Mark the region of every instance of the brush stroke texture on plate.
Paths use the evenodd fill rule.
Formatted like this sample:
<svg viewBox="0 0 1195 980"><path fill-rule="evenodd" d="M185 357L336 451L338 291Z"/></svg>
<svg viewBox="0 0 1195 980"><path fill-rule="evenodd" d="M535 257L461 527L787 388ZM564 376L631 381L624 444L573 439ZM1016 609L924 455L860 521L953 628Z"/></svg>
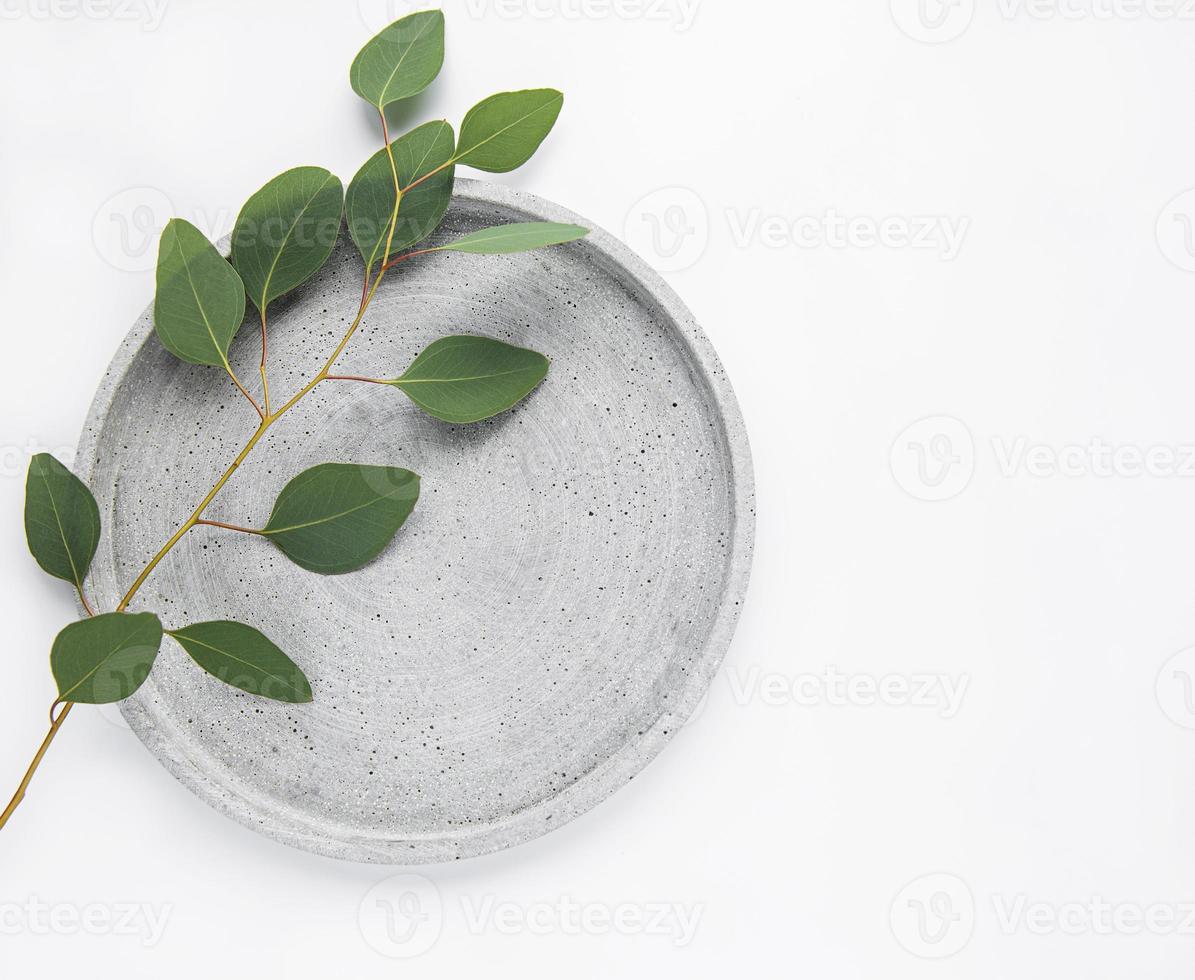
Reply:
<svg viewBox="0 0 1195 980"><path fill-rule="evenodd" d="M544 352L553 362L547 381L513 412L479 425L457 427L428 418L393 388L326 382L271 431L208 512L208 518L261 527L280 488L309 465L339 461L401 466L421 474L423 494L414 514L382 557L360 572L330 578L304 572L259 538L199 527L158 567L132 608L157 612L171 629L202 620L234 619L260 628L301 666L313 684L314 704L286 705L256 699L209 678L168 641L149 680L122 709L135 733L176 777L213 807L280 842L343 859L402 864L445 861L490 852L543 834L596 805L642 770L697 706L728 647L747 584L754 526L754 495L747 439L731 387L704 335L670 289L612 236L598 230L584 242L509 257L440 253L398 267L386 281L337 371L393 378L424 346L446 333L478 333ZM195 505L255 428L256 416L219 370L180 363L160 348L148 310L129 334L98 391L80 446L79 467L100 500L105 532L93 571L94 591L107 609ZM271 309L271 388L277 402L313 375L346 327L360 300L360 259L344 242L319 276ZM498 185L461 179L439 241L503 221L588 222L554 205ZM242 379L254 378L259 344L250 323L234 343L232 357Z"/></svg>

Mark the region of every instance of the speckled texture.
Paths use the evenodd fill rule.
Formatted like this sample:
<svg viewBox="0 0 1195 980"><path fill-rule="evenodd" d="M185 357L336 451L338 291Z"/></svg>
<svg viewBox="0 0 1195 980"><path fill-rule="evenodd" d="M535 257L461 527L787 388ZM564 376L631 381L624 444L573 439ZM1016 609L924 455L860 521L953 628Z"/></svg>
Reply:
<svg viewBox="0 0 1195 980"><path fill-rule="evenodd" d="M328 381L276 426L209 510L209 518L261 526L280 487L306 467L330 460L399 465L421 473L424 491L415 513L382 558L359 573L327 578L303 572L260 538L198 527L159 567L133 606L160 613L168 628L219 617L260 627L299 663L312 681L315 703L290 707L253 698L208 678L168 639L149 681L123 708L134 731L173 774L214 807L283 843L344 859L407 864L451 860L509 847L553 829L606 798L655 756L701 698L729 643L747 582L755 517L748 443L730 385L703 334L671 291L619 242L599 230L582 243L514 256L435 255L400 267L383 285L363 327L336 368L342 373L394 376L429 342L447 333L480 333L542 351L553 360L547 382L523 404L501 418L467 428L432 421L393 389ZM80 447L80 469L100 500L106 531L93 571L95 593L107 609L194 506L251 433L257 418L219 371L177 363L154 339L148 310L126 339L96 397ZM272 391L285 398L316 371L355 311L360 295L360 261L350 247L337 250L321 275L271 310ZM586 221L543 201L493 184L461 180L441 237L513 220ZM245 380L256 377L257 337L247 326L234 345L234 364Z"/></svg>

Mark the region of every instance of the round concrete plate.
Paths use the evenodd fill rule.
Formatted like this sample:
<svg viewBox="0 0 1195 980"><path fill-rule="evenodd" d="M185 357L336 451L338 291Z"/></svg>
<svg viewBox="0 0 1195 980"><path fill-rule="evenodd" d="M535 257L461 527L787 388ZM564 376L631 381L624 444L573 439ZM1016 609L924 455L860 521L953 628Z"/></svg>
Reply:
<svg viewBox="0 0 1195 980"><path fill-rule="evenodd" d="M294 707L251 697L211 679L167 638L150 679L122 708L133 730L175 776L215 808L283 843L341 859L402 864L447 861L494 851L542 835L604 800L655 756L700 701L729 644L747 583L752 548L754 495L748 443L733 392L708 341L670 289L612 236L597 230L584 242L509 257L439 253L399 267L388 278L337 371L348 374L397 376L423 347L444 334L476 333L541 351L553 360L547 382L515 410L487 423L456 427L428 418L393 388L327 381L275 427L207 513L209 518L261 527L281 486L306 467L332 461L400 465L422 474L422 496L414 514L382 557L358 573L326 578L301 570L259 537L197 527L154 573L132 608L158 612L168 627L227 618L258 626L287 652L311 678L315 703ZM99 499L106 532L92 573L95 596L107 610L230 462L255 427L256 416L220 371L178 363L158 345L148 310L129 334L97 394L80 446L79 469ZM315 374L352 317L360 299L360 259L343 245L315 279L271 308L271 384L276 402ZM546 220L591 224L550 203L492 184L462 180L439 238L509 221ZM247 325L233 346L234 366L245 380L256 377L257 334Z"/></svg>

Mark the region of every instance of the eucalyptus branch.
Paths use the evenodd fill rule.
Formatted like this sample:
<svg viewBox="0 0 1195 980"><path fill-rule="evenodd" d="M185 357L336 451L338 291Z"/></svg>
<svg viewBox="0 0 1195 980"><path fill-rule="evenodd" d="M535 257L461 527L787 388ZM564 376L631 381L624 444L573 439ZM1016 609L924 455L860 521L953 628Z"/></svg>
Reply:
<svg viewBox="0 0 1195 980"><path fill-rule="evenodd" d="M401 192L405 194L442 172L454 166L457 161L455 157L438 165L433 169L415 179L409 184L401 189Z"/></svg>
<svg viewBox="0 0 1195 980"><path fill-rule="evenodd" d="M326 380L350 381L381 385L389 384L389 381L381 379L375 379L361 376L347 375L328 375Z"/></svg>
<svg viewBox="0 0 1195 980"><path fill-rule="evenodd" d="M262 535L265 533L258 529L248 528L224 522L211 520L202 519L195 522L197 526L208 526L238 532L253 535Z"/></svg>
<svg viewBox="0 0 1195 980"><path fill-rule="evenodd" d="M394 154L389 135L389 130L384 108L379 107L379 113L384 147L392 176L394 193L394 201L392 213L386 237L386 244L382 255L388 259L394 237L403 195ZM382 273L386 270L383 266Z"/></svg>
<svg viewBox="0 0 1195 980"><path fill-rule="evenodd" d="M329 378L327 372L338 358L359 326L383 276L383 271L376 279L347 333L319 373L276 413L262 418L262 423L232 463L188 519L146 565L117 607L117 613L125 610L158 565L181 541L192 528L198 525L208 525L258 535L264 532L201 519L202 515L269 429L322 381ZM0 817L0 830L23 800L27 789L45 754L70 711L71 702L67 702L65 708L52 725L49 733L34 758L12 801ZM89 616L94 616L80 587L79 594Z"/></svg>
<svg viewBox="0 0 1195 980"><path fill-rule="evenodd" d="M9 804L0 815L0 830L4 827L12 815L24 799L27 790L41 762L57 734L68 716L73 705L68 702L62 711L52 723L48 733L40 746Z"/></svg>
<svg viewBox="0 0 1195 980"><path fill-rule="evenodd" d="M24 522L31 551L43 570L74 585L87 616L59 632L49 657L59 693L51 709L51 727L0 820L2 828L18 807L52 742L76 703L109 704L131 696L150 673L165 635L170 637L207 673L250 694L297 705L315 697L304 671L262 633L248 625L220 620L167 630L153 612L131 613L127 610L156 569L195 526L208 526L262 537L305 570L327 575L352 572L374 560L391 542L419 500L420 477L401 467L330 463L304 470L280 490L267 524L259 530L210 519L204 514L269 431L324 380L347 380L394 387L435 419L456 424L479 422L509 410L529 395L546 377L550 364L545 356L478 335L444 337L431 344L393 381L330 373L360 327L389 269L412 258L442 251L498 255L577 241L588 232L583 227L541 222L518 223L483 229L436 247L415 248L436 232L450 204L456 164L466 164L488 172L508 172L527 162L555 124L564 96L551 88L500 93L472 107L462 122L459 143L447 121L427 123L391 141L386 106L418 94L436 77L444 59L444 21L439 10L412 14L390 25L364 47L349 71L353 90L378 110L383 144L345 189L338 178L320 167L299 167L277 176L249 198L238 217L227 260L191 223L174 218L161 233L153 317L156 337L168 351L184 362L223 368L260 417L255 431L188 517L148 561L110 614L97 614L85 596L84 583L99 544L100 510L90 490L54 458L43 454L31 461ZM279 408L273 408L268 377L269 305L319 273L337 245L344 221L364 264L360 309L320 370ZM262 403L253 398L232 369L228 352L251 302L260 320ZM405 205L411 216L399 223Z"/></svg>
<svg viewBox="0 0 1195 980"><path fill-rule="evenodd" d="M264 309L260 312L261 336L261 348L260 375L263 387L263 395L264 411L259 412L263 420L271 411L270 390L267 369L268 346L267 331L267 315Z"/></svg>
<svg viewBox="0 0 1195 980"><path fill-rule="evenodd" d="M247 390L237 376L229 363L225 362L225 368L231 379L238 390L249 402L262 420L264 420L268 411L269 400L268 399L268 389L265 397L266 408L263 412L262 408Z"/></svg>
<svg viewBox="0 0 1195 980"><path fill-rule="evenodd" d="M391 260L383 266L383 271L388 271L401 263L413 258L431 253L438 250L434 249L423 249L405 253Z"/></svg>
<svg viewBox="0 0 1195 980"><path fill-rule="evenodd" d="M360 325L384 275L384 269L376 278L351 325L337 347L318 374L276 412L263 418L261 424L232 463L186 521L145 566L117 607L117 612L123 612L155 569L192 528L201 522L202 516L223 488L245 461L269 429L321 383L327 379L327 373L343 351Z"/></svg>

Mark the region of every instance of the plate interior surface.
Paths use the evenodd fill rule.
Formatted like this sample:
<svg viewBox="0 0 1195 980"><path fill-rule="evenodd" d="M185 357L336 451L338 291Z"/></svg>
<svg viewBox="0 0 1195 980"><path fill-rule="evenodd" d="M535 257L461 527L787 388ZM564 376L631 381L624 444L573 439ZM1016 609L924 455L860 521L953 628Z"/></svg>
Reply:
<svg viewBox="0 0 1195 980"><path fill-rule="evenodd" d="M285 843L351 860L415 864L467 857L531 839L597 804L640 770L697 705L728 645L748 578L754 505L747 442L732 392L706 339L670 291L614 239L599 231L582 243L508 257L440 253L400 266L389 275L337 372L393 378L428 344L444 334L479 333L543 352L553 361L547 380L525 403L495 420L471 426L448 425L424 415L394 388L327 381L273 428L206 515L246 526L263 526L279 490L302 469L327 461L398 465L420 473L423 493L414 514L381 558L357 573L328 578L304 572L262 538L197 527L156 570L132 607L158 612L169 629L216 618L257 625L299 664L313 683L314 704L291 707L251 697L209 678L168 638L149 681L123 707L132 729L177 777L219 810ZM101 504L106 531L92 580L108 609L185 517L253 433L257 418L220 370L178 363L156 342L147 310L108 371L83 438L79 461ZM361 297L361 262L343 242L319 275L270 309L271 383L276 404L314 375L351 320ZM490 184L462 180L438 240L510 220L582 220L551 204ZM257 335L249 321L233 345L233 364L246 383L256 377Z"/></svg>

